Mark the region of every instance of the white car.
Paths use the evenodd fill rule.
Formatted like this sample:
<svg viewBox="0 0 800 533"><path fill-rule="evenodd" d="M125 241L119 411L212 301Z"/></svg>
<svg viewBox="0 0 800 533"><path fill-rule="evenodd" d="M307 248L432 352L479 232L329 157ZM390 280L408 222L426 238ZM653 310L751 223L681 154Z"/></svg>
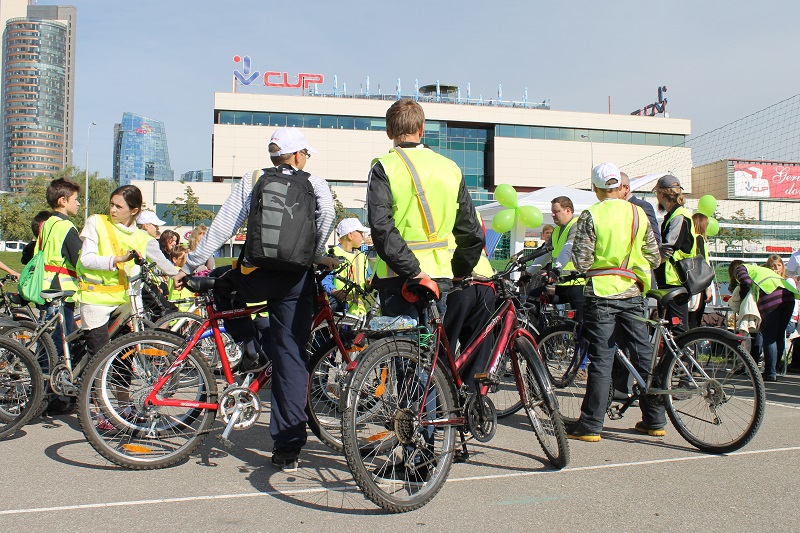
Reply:
<svg viewBox="0 0 800 533"><path fill-rule="evenodd" d="M23 241L0 241L0 251L13 252L22 252L27 243Z"/></svg>

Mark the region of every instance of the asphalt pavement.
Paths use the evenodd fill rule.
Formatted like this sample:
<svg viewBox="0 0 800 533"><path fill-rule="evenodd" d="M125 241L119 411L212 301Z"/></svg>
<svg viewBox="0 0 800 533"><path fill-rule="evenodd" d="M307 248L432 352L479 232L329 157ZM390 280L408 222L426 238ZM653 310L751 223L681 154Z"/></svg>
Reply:
<svg viewBox="0 0 800 533"><path fill-rule="evenodd" d="M777 383L766 383L769 403L760 433L743 450L724 456L707 455L690 446L669 425L666 439L644 436L631 430L639 412L634 408L621 420L609 422L600 444L570 441L572 462L560 472L550 468L524 416L517 414L502 422L492 442L472 445L470 462L454 465L445 486L434 500L418 511L396 515L387 514L360 495L343 457L327 449L311 435L297 472L284 474L271 466L267 410L253 429L232 434L233 448L222 447L214 432L186 462L165 470L127 471L104 460L85 440L74 415L40 419L0 445L3 464L0 530L11 531L405 531L800 531L800 519L794 505L800 495L800 376L790 374Z"/></svg>

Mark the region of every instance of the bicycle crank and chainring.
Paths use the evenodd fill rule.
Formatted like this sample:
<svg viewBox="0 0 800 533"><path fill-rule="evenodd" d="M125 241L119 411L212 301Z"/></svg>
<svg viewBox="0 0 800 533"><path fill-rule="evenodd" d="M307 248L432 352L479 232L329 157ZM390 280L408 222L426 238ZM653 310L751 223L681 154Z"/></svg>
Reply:
<svg viewBox="0 0 800 533"><path fill-rule="evenodd" d="M219 403L219 413L225 424L228 424L236 411L238 411L237 420L234 422L233 429L238 430L248 429L254 425L260 416L262 406L261 402L256 393L245 387L232 387L227 390L220 396Z"/></svg>
<svg viewBox="0 0 800 533"><path fill-rule="evenodd" d="M78 391L76 386L73 382L73 375L69 368L65 364L61 363L56 366L51 370L49 383L50 387L55 394L66 396L76 396Z"/></svg>
<svg viewBox="0 0 800 533"><path fill-rule="evenodd" d="M485 396L474 396L469 402L466 408L466 413L467 425L474 439L480 442L487 442L491 440L496 432L497 422L497 414L496 409L491 399Z"/></svg>

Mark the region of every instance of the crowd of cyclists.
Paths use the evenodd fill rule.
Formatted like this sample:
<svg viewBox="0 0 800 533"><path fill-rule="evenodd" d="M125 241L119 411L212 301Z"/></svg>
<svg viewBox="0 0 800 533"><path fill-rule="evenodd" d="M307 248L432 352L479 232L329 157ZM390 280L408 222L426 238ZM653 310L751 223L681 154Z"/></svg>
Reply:
<svg viewBox="0 0 800 533"><path fill-rule="evenodd" d="M44 274L41 289L64 293L64 335L74 331L77 304L89 359L109 344L109 321L117 308L130 302L129 281L142 261L152 262L163 277L147 295L165 312L178 310L173 302L193 297L186 281L199 274L219 278L213 290L215 304L221 310L241 308L250 303L267 302L269 313L255 329L249 319L226 320L225 329L243 350L242 373L260 372L271 361L273 370L271 424L274 465L287 471L296 468L306 439L307 352L314 304L312 265L332 269L342 261L348 266L322 283L340 313L364 317L373 303L347 289L344 278L370 292L377 291L382 316L426 320L412 295L422 287L441 295L437 303L451 347L467 345L495 312L494 272L486 256L484 229L457 164L423 145L424 114L418 102L400 99L387 110L387 133L394 147L374 161L369 173L366 226L358 218L343 218L335 227L337 243L328 254L324 253L335 223L332 196L325 180L303 171L314 150L296 128L279 128L267 146L274 167L245 174L209 227L196 227L187 247L152 211L143 210L141 190L125 184L111 193L108 213L92 215L79 232L70 219L78 213L80 186L66 179L53 180L46 191L51 212L38 213L31 222L35 236L25 260L43 254ZM579 215L566 195L551 200L552 226L543 228L545 254L528 267L528 277L536 280L529 296L537 299L545 290L554 302L569 304L589 343L576 378L587 382L580 417L566 428L570 438L587 442L600 442L611 383L623 398L633 394L628 376L612 375L615 346L625 347L634 367L646 381L651 370L652 345L646 324L648 292L656 288L669 292L687 284L677 264L699 254L708 259L705 231L707 216L687 210L680 180L672 175L661 176L653 190L663 222L659 225L652 204L631 194L629 177L610 162L592 169L592 187L599 201ZM774 381L788 330L796 325L799 293L779 259L764 267L734 261L730 267L731 285L738 286L739 298L752 297L761 316L760 341L751 342L751 352L758 360L763 351L765 381ZM304 186L312 202L310 236L290 237L311 251L298 268L256 257L251 248L257 232L265 255L277 257L283 252L269 252L267 226L282 232L295 216L276 218L268 212L278 193L262 184L274 179ZM693 295L685 292L667 301L662 315L676 336L700 324L711 287ZM651 437L665 437L665 404L643 395L638 399L642 416L633 429ZM214 252L246 223L249 245L232 267L215 268ZM476 376L485 374L492 340L461 376L469 390L477 390ZM375 475L395 480L414 464L406 457ZM50 414L69 413L75 400L51 395ZM286 195L276 210L293 215ZM365 254L364 237L371 239L375 257ZM62 330L52 333L57 348L62 348ZM270 343L257 342L268 327Z"/></svg>

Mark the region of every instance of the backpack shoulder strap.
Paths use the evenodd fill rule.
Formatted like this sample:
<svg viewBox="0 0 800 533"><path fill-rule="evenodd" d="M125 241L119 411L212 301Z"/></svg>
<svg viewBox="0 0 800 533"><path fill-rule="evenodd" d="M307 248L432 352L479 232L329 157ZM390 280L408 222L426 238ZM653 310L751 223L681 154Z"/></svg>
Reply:
<svg viewBox="0 0 800 533"><path fill-rule="evenodd" d="M102 215L98 215L104 224L110 240L113 252L119 256L123 255L123 251L120 246L116 235L116 231L108 216ZM126 285L126 275L124 271L124 263L117 263L119 285Z"/></svg>

